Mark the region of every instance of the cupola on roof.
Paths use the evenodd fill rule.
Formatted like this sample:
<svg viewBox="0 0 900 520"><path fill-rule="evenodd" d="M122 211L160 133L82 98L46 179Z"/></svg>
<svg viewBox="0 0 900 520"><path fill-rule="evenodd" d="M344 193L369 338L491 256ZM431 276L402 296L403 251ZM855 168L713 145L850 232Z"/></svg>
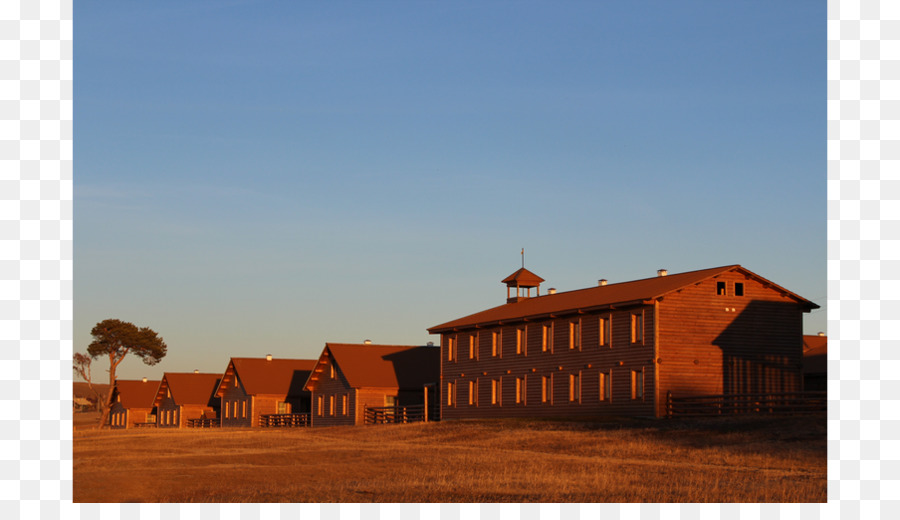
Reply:
<svg viewBox="0 0 900 520"><path fill-rule="evenodd" d="M531 289L536 288L538 297L540 294L540 284L546 280L522 267L501 281L507 285L507 303L514 303L526 298L531 297ZM512 288L516 289L515 297L511 293Z"/></svg>

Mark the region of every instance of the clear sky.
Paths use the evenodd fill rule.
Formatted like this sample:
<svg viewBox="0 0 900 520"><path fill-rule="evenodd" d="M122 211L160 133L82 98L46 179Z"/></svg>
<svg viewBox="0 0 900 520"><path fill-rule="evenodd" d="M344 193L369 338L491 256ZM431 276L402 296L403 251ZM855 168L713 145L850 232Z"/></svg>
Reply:
<svg viewBox="0 0 900 520"><path fill-rule="evenodd" d="M560 291L654 276L659 267L674 273L737 263L822 306L804 317L806 334L826 329L826 4L819 1L461 2L75 2L74 349L85 351L93 324L110 317L155 329L168 343L169 355L154 368L133 357L118 367L119 378L161 377L164 371L223 372L231 356L317 357L326 341L419 344L437 340L426 328L506 302L502 279L520 266L523 247L526 266ZM95 380L105 382L105 359L95 367Z"/></svg>

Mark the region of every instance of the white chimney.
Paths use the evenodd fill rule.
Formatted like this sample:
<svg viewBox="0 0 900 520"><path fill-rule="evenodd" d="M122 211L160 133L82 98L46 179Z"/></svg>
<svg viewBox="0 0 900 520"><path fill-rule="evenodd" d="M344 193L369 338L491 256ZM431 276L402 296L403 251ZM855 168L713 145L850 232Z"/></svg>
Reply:
<svg viewBox="0 0 900 520"><path fill-rule="evenodd" d="M549 288L548 293L549 294L551 295L556 294L556 288Z"/></svg>
<svg viewBox="0 0 900 520"><path fill-rule="evenodd" d="M827 336L826 335L826 333L824 332L818 332L817 335L821 337Z"/></svg>
<svg viewBox="0 0 900 520"><path fill-rule="evenodd" d="M598 286L606 286L608 281L606 280L608 279L601 279L599 280L598 281Z"/></svg>
<svg viewBox="0 0 900 520"><path fill-rule="evenodd" d="M372 341L368 339L366 339L365 341L364 339L364 344L369 345L373 344L372 343Z"/></svg>
<svg viewBox="0 0 900 520"><path fill-rule="evenodd" d="M273 359L271 354L267 354L266 356L266 360L269 361L271 361Z"/></svg>
<svg viewBox="0 0 900 520"><path fill-rule="evenodd" d="M428 343L427 341L427 346L432 347L434 346L434 342L433 341L429 341Z"/></svg>
<svg viewBox="0 0 900 520"><path fill-rule="evenodd" d="M146 383L147 382L147 378L145 377L143 377L142 380L142 382Z"/></svg>
<svg viewBox="0 0 900 520"><path fill-rule="evenodd" d="M659 269L657 272L658 277L668 276L667 275L667 270L665 269Z"/></svg>
<svg viewBox="0 0 900 520"><path fill-rule="evenodd" d="M194 369L193 373L195 374L199 374L199 370L198 369Z"/></svg>

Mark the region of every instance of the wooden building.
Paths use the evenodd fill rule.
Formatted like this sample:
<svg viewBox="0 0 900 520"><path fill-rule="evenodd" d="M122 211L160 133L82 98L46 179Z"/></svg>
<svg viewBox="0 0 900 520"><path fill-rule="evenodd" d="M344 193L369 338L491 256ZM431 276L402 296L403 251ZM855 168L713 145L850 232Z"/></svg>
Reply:
<svg viewBox="0 0 900 520"><path fill-rule="evenodd" d="M677 397L704 395L791 392L802 390L802 315L819 306L738 265L734 265L669 275L661 269L655 277L620 283L598 282L597 287L540 295L541 278L523 268L505 279L508 303L430 328L429 333L441 335L442 419L511 416L664 415L667 393ZM536 289L538 296L530 296L530 289Z"/></svg>
<svg viewBox="0 0 900 520"><path fill-rule="evenodd" d="M440 348L431 346L411 346L327 343L322 352L304 388L310 392L312 401L312 426L355 425L364 424L364 408L369 407L405 407L425 404L425 391L430 391L429 398L436 399L437 386L440 370Z"/></svg>
<svg viewBox="0 0 900 520"><path fill-rule="evenodd" d="M161 428L182 428L187 427L190 420L197 419L217 419L221 400L214 395L222 374L195 373L165 373L160 383L153 403L157 411L157 426Z"/></svg>
<svg viewBox="0 0 900 520"><path fill-rule="evenodd" d="M153 413L153 404L159 382L143 379L141 380L116 380L112 390L109 423L110 427L118 429L147 425L156 422Z"/></svg>
<svg viewBox="0 0 900 520"><path fill-rule="evenodd" d="M214 395L221 400L220 411L221 427L259 427L261 415L275 414L308 413L310 408L309 393L302 388L316 364L316 360L300 359L275 359L270 355L263 358L231 358Z"/></svg>
<svg viewBox="0 0 900 520"><path fill-rule="evenodd" d="M823 332L816 335L805 335L803 338L803 368L804 390L809 391L827 391L827 337Z"/></svg>

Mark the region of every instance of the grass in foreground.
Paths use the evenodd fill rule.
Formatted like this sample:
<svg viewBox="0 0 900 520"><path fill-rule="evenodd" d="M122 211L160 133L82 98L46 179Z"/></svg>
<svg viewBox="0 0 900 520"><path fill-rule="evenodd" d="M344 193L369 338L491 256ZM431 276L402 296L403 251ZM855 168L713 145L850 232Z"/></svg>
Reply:
<svg viewBox="0 0 900 520"><path fill-rule="evenodd" d="M593 422L498 420L359 427L272 430L74 431L74 502L826 502L826 422L824 416L791 418L748 418L704 420L605 420Z"/></svg>

